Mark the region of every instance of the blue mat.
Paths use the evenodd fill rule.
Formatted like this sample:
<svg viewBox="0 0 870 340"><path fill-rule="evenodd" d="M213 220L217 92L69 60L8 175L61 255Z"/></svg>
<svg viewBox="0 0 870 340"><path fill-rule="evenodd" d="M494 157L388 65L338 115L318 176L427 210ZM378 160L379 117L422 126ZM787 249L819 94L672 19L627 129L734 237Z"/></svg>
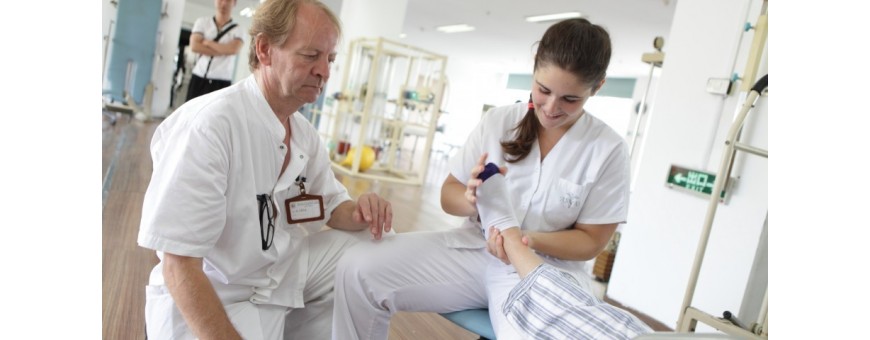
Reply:
<svg viewBox="0 0 870 340"><path fill-rule="evenodd" d="M488 309L469 309L471 310L466 310L448 313L441 313L440 315L463 328L469 331L488 339L495 340L495 336L488 313Z"/></svg>

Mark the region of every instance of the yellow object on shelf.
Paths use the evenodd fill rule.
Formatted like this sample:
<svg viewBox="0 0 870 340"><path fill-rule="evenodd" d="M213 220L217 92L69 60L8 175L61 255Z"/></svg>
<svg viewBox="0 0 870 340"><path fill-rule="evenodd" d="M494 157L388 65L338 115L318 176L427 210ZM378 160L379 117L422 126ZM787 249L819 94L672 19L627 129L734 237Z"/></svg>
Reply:
<svg viewBox="0 0 870 340"><path fill-rule="evenodd" d="M374 164L376 156L374 149L368 146L364 146L362 150L361 155L359 169L361 171L365 171L369 169ZM351 167L354 161L354 157L357 153L356 147L351 147L346 157L341 164L342 166Z"/></svg>
<svg viewBox="0 0 870 340"><path fill-rule="evenodd" d="M347 61L342 65L343 77L340 90L332 96L336 102L331 108L332 113L321 122L319 129L327 142L338 146L333 155L332 169L339 175L417 185L422 184L428 167L447 81L445 73L447 57L412 46L377 37L373 38L359 38L352 41L347 50ZM367 150L358 148L345 154L340 142L360 147L368 146Z"/></svg>

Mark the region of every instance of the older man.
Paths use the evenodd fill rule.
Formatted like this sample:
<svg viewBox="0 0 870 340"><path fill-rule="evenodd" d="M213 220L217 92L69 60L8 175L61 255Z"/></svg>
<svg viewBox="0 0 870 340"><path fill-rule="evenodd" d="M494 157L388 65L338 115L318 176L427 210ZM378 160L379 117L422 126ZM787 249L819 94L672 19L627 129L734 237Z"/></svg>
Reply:
<svg viewBox="0 0 870 340"><path fill-rule="evenodd" d="M153 269L147 290L146 319L148 335L154 339L279 339L283 338L330 339L334 268L339 255L350 245L391 231L392 210L389 203L374 193L363 194L354 202L331 171L328 155L315 129L297 112L302 105L316 101L329 77L340 30L338 19L325 5L314 0L268 0L257 10L251 29L250 64L252 75L238 83L187 102L157 128L151 146L154 169L145 198L138 241L140 246L155 250L162 261ZM332 228L321 231L324 224Z"/></svg>

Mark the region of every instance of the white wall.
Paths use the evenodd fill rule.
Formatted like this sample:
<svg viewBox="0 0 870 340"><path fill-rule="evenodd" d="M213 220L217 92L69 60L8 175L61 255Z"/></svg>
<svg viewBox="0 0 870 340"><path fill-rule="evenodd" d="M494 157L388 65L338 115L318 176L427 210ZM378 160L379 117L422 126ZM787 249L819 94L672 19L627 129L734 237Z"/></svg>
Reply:
<svg viewBox="0 0 870 340"><path fill-rule="evenodd" d="M151 114L155 117L167 117L168 112L174 74L176 66L176 58L183 14L186 0L163 0L163 11L166 15L161 17L158 27L156 49L151 81L154 87L151 102ZM143 105L147 104L148 98L143 98Z"/></svg>
<svg viewBox="0 0 870 340"><path fill-rule="evenodd" d="M447 57L447 73L448 85L446 91L445 102L442 106L448 113L440 121L445 124L444 138L443 142L455 145L462 145L480 120L484 104L499 106L513 103L515 99L506 88L508 74L478 63L470 62L460 59ZM528 93L524 94L527 99Z"/></svg>
<svg viewBox="0 0 870 340"><path fill-rule="evenodd" d="M631 152L631 167L632 171L631 180L631 189L633 192L636 182L636 170L640 161L643 157L644 141L645 133L651 116L655 109L656 97L658 90L658 82L661 72L660 67L656 67L652 73L652 77L646 76L637 78L632 98L632 105L629 111L628 118L628 128L625 136ZM643 112L635 112L635 107L637 107L642 103L647 109Z"/></svg>
<svg viewBox="0 0 870 340"><path fill-rule="evenodd" d="M102 46L103 50L101 51L102 59L102 72L105 73L107 58L109 52L111 35L114 34L117 25L116 21L117 13L117 6L111 4L109 0L102 0Z"/></svg>
<svg viewBox="0 0 870 340"><path fill-rule="evenodd" d="M761 0L722 1L714 0L697 0L678 2L669 39L664 50L666 55L645 139L644 155L637 167L637 183L632 193L628 221L621 229L623 234L607 293L609 297L675 328L707 208L708 198L665 187L666 177L671 164L715 173L718 168L724 135L745 94L736 93L726 98L704 91L708 77L727 78L733 72L742 73L753 32L743 33L743 23L756 21L761 8ZM714 315L720 315L724 310L739 311L762 228L765 222L768 200L767 185L768 169L766 159L741 153L731 177L739 177L728 204L719 206L695 296L693 305ZM762 98L747 124L742 141L767 148L767 98ZM759 75L766 74L767 64L765 55Z"/></svg>

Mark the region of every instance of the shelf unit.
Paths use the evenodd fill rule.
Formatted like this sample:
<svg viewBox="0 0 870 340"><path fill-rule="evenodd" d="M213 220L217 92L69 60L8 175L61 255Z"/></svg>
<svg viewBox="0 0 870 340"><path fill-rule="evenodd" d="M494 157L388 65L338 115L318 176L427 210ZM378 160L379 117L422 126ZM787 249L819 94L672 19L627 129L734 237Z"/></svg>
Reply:
<svg viewBox="0 0 870 340"><path fill-rule="evenodd" d="M350 42L340 91L329 100L332 105L320 111L313 111L315 124L329 149L333 169L338 173L350 176L408 184L422 184L425 177L445 87L446 57L412 46L395 42L382 38L360 38ZM373 165L367 169L361 166L363 149L359 145L373 148L376 155ZM351 156L352 161L350 166L341 165L346 158Z"/></svg>

